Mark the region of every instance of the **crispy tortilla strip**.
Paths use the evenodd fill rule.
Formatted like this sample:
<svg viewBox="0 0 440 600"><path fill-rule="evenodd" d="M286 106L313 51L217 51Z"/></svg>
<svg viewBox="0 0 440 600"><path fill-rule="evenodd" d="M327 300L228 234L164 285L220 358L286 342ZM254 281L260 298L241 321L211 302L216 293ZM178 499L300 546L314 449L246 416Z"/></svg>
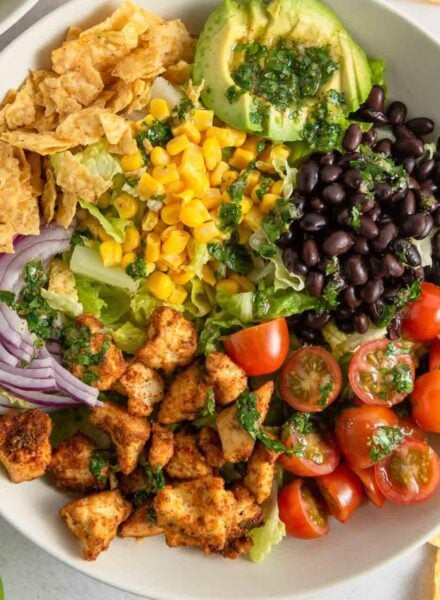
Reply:
<svg viewBox="0 0 440 600"><path fill-rule="evenodd" d="M103 106L112 113L119 113L128 107L133 100L134 95L132 86L127 85L123 80L119 80L102 94L98 99L98 101L107 93Z"/></svg>
<svg viewBox="0 0 440 600"><path fill-rule="evenodd" d="M195 50L196 40L192 38L181 20L164 21L160 26L149 29L147 33L142 36L142 43L151 48L159 49L164 67L168 67L173 64L179 61L193 62Z"/></svg>
<svg viewBox="0 0 440 600"><path fill-rule="evenodd" d="M31 152L27 155L27 159L30 167L30 180L34 196L38 197L42 195L43 189L42 172L41 157L38 153Z"/></svg>
<svg viewBox="0 0 440 600"><path fill-rule="evenodd" d="M82 29L78 27L72 26L70 27L69 27L67 31L65 40L66 42L71 41L78 39L78 38L82 32Z"/></svg>
<svg viewBox="0 0 440 600"><path fill-rule="evenodd" d="M433 579L433 593L432 600L440 600L440 549L436 549L436 553L434 566Z"/></svg>
<svg viewBox="0 0 440 600"><path fill-rule="evenodd" d="M62 139L54 133L39 133L18 129L10 132L5 132L0 135L0 140L16 147L20 148L43 155L48 155L67 150L75 146L75 144L68 140Z"/></svg>
<svg viewBox="0 0 440 600"><path fill-rule="evenodd" d="M94 202L111 186L111 181L107 181L98 175L91 174L87 168L77 160L69 150L61 154L57 159L57 167L56 181L57 185L63 189L63 191L72 193L75 197L79 197L87 201ZM71 205L71 199L65 199L64 204Z"/></svg>
<svg viewBox="0 0 440 600"><path fill-rule="evenodd" d="M165 69L163 65L161 51L157 48L137 48L126 57L119 62L112 71L112 75L121 79L127 83L130 83L138 79L152 79L162 73Z"/></svg>
<svg viewBox="0 0 440 600"><path fill-rule="evenodd" d="M73 193L64 191L60 197L59 206L56 215L56 223L64 228L68 228L72 222L75 216L78 199L77 195Z"/></svg>
<svg viewBox="0 0 440 600"><path fill-rule="evenodd" d="M54 220L57 196L57 192L54 173L52 165L49 159L44 159L44 168L46 179L41 200L43 214L45 221L49 224Z"/></svg>
<svg viewBox="0 0 440 600"><path fill-rule="evenodd" d="M13 101L5 105L0 112L0 123L4 123L7 129L13 130L19 127L30 126L35 120L37 116L35 102L35 92L31 77L28 77L23 85L17 93Z"/></svg>
<svg viewBox="0 0 440 600"><path fill-rule="evenodd" d="M192 67L188 62L181 60L174 65L169 66L164 73L164 77L173 84L180 85L186 82L190 79L192 71Z"/></svg>
<svg viewBox="0 0 440 600"><path fill-rule="evenodd" d="M151 96L151 84L143 80L137 80L132 84L133 94L133 98L126 112L130 113L134 111L141 110L149 104Z"/></svg>
<svg viewBox="0 0 440 600"><path fill-rule="evenodd" d="M0 223L0 252L7 253L14 253L13 240L14 234L10 223Z"/></svg>

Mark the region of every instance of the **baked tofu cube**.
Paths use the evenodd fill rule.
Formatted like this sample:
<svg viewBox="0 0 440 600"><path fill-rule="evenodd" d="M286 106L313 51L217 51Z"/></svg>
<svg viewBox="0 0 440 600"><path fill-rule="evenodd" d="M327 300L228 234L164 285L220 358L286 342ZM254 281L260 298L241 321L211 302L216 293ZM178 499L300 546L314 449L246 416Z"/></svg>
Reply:
<svg viewBox="0 0 440 600"><path fill-rule="evenodd" d="M167 544L172 547L183 546L200 546L205 553L222 551L227 541L229 533L234 527L236 516L236 501L233 493L224 489L224 480L219 477L209 476L194 480L166 486L155 496L154 505L158 526L164 529Z"/></svg>
<svg viewBox="0 0 440 600"><path fill-rule="evenodd" d="M127 408L129 413L136 416L145 417L149 416L152 412L155 405L163 399L164 391L164 382L160 374L154 370L137 361L130 364L127 368L122 376L115 386L115 390L128 398Z"/></svg>
<svg viewBox="0 0 440 600"><path fill-rule="evenodd" d="M164 531L151 520L151 514L152 508L151 503L146 503L138 507L128 518L122 525L119 532L120 538L132 537L137 539L141 539L147 537L152 537L160 534Z"/></svg>
<svg viewBox="0 0 440 600"><path fill-rule="evenodd" d="M199 416L201 410L205 407L209 389L204 379L198 363L194 363L188 368L176 376L169 389L160 405L157 417L158 421L163 424L171 424L187 420L193 420Z"/></svg>
<svg viewBox="0 0 440 600"><path fill-rule="evenodd" d="M206 476L211 474L211 468L207 463L205 456L201 453L197 446L197 440L194 436L180 432L175 435L174 453L171 459L165 467L166 472L171 478L182 479L195 479Z"/></svg>
<svg viewBox="0 0 440 600"><path fill-rule="evenodd" d="M236 400L239 395L247 389L247 377L243 369L237 365L225 354L218 352L213 352L206 358L206 367L209 383L213 386L216 402L221 405L226 405Z"/></svg>
<svg viewBox="0 0 440 600"><path fill-rule="evenodd" d="M228 540L222 552L223 556L230 559L234 559L247 554L252 546L252 539L248 536L248 532L255 527L259 526L263 520L263 514L261 509L256 502L254 496L242 485L238 483L233 486L232 491L237 502L236 517L236 522L234 527L229 534Z"/></svg>
<svg viewBox="0 0 440 600"><path fill-rule="evenodd" d="M91 561L96 559L102 551L106 550L116 535L119 525L127 519L131 512L131 504L125 500L119 490L102 492L72 501L61 508L60 513L71 533L80 540L84 558Z"/></svg>
<svg viewBox="0 0 440 600"><path fill-rule="evenodd" d="M7 413L0 417L0 460L7 472L12 482L17 483L34 479L44 475L51 459L51 452L50 437L52 429L52 421L47 414L39 410L30 410L20 413Z"/></svg>
<svg viewBox="0 0 440 600"><path fill-rule="evenodd" d="M172 431L156 422L152 422L152 432L148 456L148 462L153 469L160 467L164 467L170 460L174 452L174 435Z"/></svg>
<svg viewBox="0 0 440 600"><path fill-rule="evenodd" d="M60 443L57 448L53 451L51 462L48 469L53 475L56 486L68 490L79 492L87 492L97 490L102 490L106 488L109 474L109 465L107 461L102 461L102 466L99 473L93 474L91 469L92 463L92 459L96 456L97 448L94 442L86 435L80 432L76 432L71 438Z"/></svg>
<svg viewBox="0 0 440 600"><path fill-rule="evenodd" d="M153 369L161 369L168 373L170 373L180 366L184 366L190 363L197 349L197 336L195 326L177 311L168 307L159 307L154 310L147 330L148 340L144 346L137 350L136 356L144 365Z"/></svg>
<svg viewBox="0 0 440 600"><path fill-rule="evenodd" d="M220 468L226 461L224 456L220 439L216 431L209 427L204 427L200 429L198 436L198 445L205 456L209 466L215 468Z"/></svg>
<svg viewBox="0 0 440 600"><path fill-rule="evenodd" d="M97 427L105 432L110 438L115 447L119 466L124 474L128 474L136 468L139 457L145 445L149 438L151 429L149 424L144 418L130 415L125 407L106 401L103 407L96 407L91 410L90 422Z"/></svg>
<svg viewBox="0 0 440 600"><path fill-rule="evenodd" d="M272 483L275 475L276 461L279 454L272 451L258 441L255 449L248 463L247 473L243 482L246 487L255 497L258 504L262 504L270 495L272 487Z"/></svg>

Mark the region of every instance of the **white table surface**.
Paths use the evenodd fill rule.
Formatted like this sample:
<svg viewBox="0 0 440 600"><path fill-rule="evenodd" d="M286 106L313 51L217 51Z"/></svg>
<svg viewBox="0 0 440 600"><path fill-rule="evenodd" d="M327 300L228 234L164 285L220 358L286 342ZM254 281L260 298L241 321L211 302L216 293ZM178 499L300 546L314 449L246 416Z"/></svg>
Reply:
<svg viewBox="0 0 440 600"><path fill-rule="evenodd" d="M98 582L75 571L36 547L0 518L0 572L5 588L5 600L135 600L138 596L121 592ZM430 595L430 582L434 552L432 548L426 546L390 565L319 596L308 597L308 600L426 600ZM421 0L383 0L417 21L440 38L440 5L426 3ZM67 0L41 0L26 16L7 32L0 36L0 50L31 24L50 11L63 4Z"/></svg>

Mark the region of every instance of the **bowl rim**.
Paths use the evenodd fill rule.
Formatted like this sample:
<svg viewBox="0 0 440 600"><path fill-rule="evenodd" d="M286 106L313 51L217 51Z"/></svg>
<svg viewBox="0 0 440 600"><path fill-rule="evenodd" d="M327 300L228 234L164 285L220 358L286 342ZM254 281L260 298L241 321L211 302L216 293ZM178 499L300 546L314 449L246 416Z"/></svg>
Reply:
<svg viewBox="0 0 440 600"><path fill-rule="evenodd" d="M25 0L21 5L14 9L12 11L9 15L0 22L0 35L4 33L12 27L16 23L26 14L37 4L39 0Z"/></svg>

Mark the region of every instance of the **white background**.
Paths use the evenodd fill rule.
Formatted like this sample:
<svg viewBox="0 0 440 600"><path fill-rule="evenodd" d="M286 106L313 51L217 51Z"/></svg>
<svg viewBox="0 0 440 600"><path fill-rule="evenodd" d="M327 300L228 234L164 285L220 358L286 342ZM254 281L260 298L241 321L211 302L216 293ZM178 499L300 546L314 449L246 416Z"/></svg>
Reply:
<svg viewBox="0 0 440 600"><path fill-rule="evenodd" d="M140 597L121 592L97 582L67 567L33 545L0 518L0 572L5 588L5 600L134 600ZM318 596L307 597L311 600L426 600L432 596L432 568L434 557L434 550L426 546L391 565ZM426 3L422 0L383 0L422 25L440 38L440 5ZM36 7L16 25L0 37L0 50L31 24L50 11L63 4L67 0L40 0ZM347 0L347 9L351 1ZM434 85L439 85L438 79Z"/></svg>

